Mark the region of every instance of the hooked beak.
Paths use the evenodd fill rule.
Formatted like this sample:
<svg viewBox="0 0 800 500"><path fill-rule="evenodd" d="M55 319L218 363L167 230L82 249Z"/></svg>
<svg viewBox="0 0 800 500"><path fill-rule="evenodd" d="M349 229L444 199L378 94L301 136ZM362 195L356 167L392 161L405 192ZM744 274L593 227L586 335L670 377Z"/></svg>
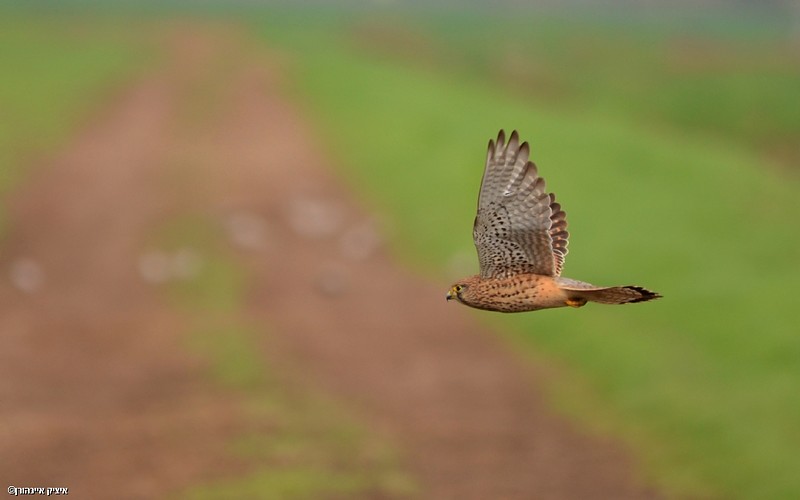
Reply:
<svg viewBox="0 0 800 500"><path fill-rule="evenodd" d="M455 294L454 296L453 290L449 290L446 295L446 300L449 301L455 299Z"/></svg>

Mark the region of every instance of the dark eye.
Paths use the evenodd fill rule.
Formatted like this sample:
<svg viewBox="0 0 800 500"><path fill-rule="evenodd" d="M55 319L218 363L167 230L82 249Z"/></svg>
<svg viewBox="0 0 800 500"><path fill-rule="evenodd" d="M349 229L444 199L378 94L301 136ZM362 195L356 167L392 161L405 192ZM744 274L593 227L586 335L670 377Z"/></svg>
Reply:
<svg viewBox="0 0 800 500"><path fill-rule="evenodd" d="M455 289L457 293L462 291L464 287L461 285L456 285Z"/></svg>

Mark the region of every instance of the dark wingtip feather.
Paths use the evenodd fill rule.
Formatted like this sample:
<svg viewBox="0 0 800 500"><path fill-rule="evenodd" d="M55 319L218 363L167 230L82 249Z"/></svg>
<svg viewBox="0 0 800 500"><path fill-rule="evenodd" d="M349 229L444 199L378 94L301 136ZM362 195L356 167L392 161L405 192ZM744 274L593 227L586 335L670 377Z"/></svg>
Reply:
<svg viewBox="0 0 800 500"><path fill-rule="evenodd" d="M521 155L523 155L527 158L530 154L530 148L528 142L526 141L521 144L519 150Z"/></svg>
<svg viewBox="0 0 800 500"><path fill-rule="evenodd" d="M497 140L496 143L498 147L498 148L502 148L504 146L505 142L505 133L503 129L501 129L498 134Z"/></svg>

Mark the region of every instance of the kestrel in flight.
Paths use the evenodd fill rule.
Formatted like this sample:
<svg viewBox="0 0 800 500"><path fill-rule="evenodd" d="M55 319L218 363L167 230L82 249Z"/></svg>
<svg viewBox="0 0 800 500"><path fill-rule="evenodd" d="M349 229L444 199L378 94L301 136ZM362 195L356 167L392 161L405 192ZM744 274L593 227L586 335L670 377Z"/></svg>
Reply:
<svg viewBox="0 0 800 500"><path fill-rule="evenodd" d="M478 200L478 209L473 229L473 237L479 260L480 274L462 279L453 285L447 294L447 301L452 299L474 308L504 312L519 312L566 306L581 307L590 301L605 304L622 304L648 301L662 296L639 286L601 287L560 276L567 250L568 238L566 215L552 193L546 193L544 179L539 176L536 165L529 160L529 146L527 142L520 144L518 134L514 131L507 142L501 129L496 142L489 140L487 160Z"/></svg>

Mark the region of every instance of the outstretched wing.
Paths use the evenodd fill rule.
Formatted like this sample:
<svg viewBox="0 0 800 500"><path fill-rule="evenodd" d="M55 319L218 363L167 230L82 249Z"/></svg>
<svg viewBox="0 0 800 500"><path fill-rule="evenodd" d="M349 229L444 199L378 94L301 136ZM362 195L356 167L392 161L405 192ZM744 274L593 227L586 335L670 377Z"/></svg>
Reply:
<svg viewBox="0 0 800 500"><path fill-rule="evenodd" d="M566 216L552 193L546 193L544 179L539 177L536 165L529 160L529 146L527 142L520 144L518 134L514 130L506 144L504 131L500 130L496 142L489 140L487 159L478 202L478 210L473 229L473 236L479 258L480 274L483 278L506 277L522 273L530 273L553 276L560 275L567 249L569 234L567 230Z"/></svg>

